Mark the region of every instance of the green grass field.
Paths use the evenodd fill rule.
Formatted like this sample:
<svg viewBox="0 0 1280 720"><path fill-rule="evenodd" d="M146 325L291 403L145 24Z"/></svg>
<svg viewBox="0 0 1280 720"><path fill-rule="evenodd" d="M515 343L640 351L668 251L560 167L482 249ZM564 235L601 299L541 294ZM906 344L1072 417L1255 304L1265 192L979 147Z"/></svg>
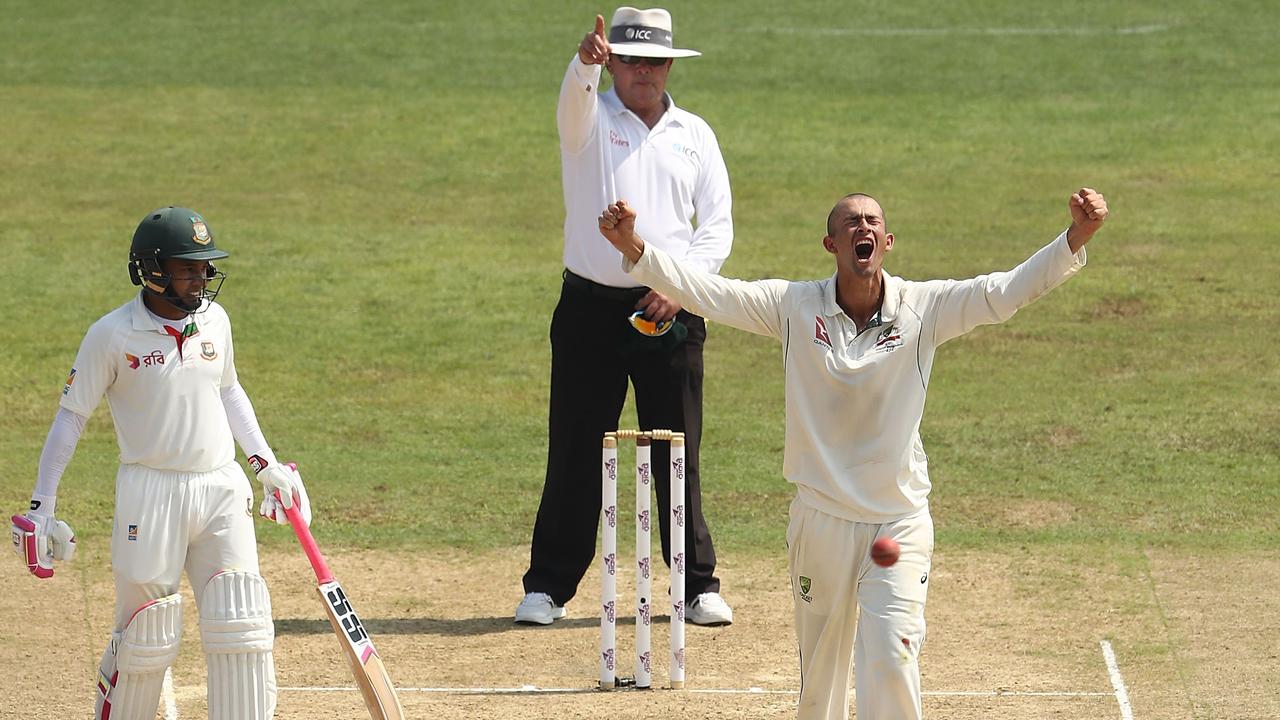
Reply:
<svg viewBox="0 0 1280 720"><path fill-rule="evenodd" d="M63 381L87 326L133 294L124 269L132 228L151 207L177 203L202 210L230 257L221 298L236 324L238 369L273 447L301 464L327 541L338 546L489 549L527 544L543 478L549 353L546 330L559 287L562 208L553 107L565 64L601 6L552 2L321 2L303 11L283 3L133 3L129 12L104 3L5 3L0 32L0 349L0 502L15 511L24 508ZM930 455L940 545L1053 548L1069 555L1170 545L1195 553L1276 546L1280 539L1280 397L1276 147L1280 147L1280 16L1270 2L884 2L672 2L677 42L706 56L676 63L669 86L678 104L706 117L718 133L734 186L737 241L724 273L741 277L825 277L832 264L819 245L826 211L845 192L864 190L882 199L898 243L888 269L907 278L962 277L1014 265L1067 225L1066 197L1084 183L1106 192L1114 211L1081 276L1002 327L983 328L941 350L922 431ZM780 553L791 488L781 479L782 385L778 349L771 341L715 326L708 344L704 488L709 518L722 555ZM116 445L105 403L94 417L60 489L59 510L87 543L108 543ZM294 542L287 530L260 524L262 542L278 547ZM1024 523L1009 513L1054 510Z"/></svg>

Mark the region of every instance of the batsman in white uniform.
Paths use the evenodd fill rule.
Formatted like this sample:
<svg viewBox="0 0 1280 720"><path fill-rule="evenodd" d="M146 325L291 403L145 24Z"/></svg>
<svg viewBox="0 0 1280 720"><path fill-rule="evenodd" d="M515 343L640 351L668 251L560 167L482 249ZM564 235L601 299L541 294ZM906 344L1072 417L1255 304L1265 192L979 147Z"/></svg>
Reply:
<svg viewBox="0 0 1280 720"><path fill-rule="evenodd" d="M253 523L253 491L235 456L234 442L240 443L265 490L259 513L281 523L288 522L282 507L297 505L310 523L309 502L298 474L278 461L260 431L251 403L237 380L230 319L214 300L225 276L209 262L229 256L215 245L213 232L198 212L169 206L147 214L133 236L129 265L130 277L142 292L89 328L62 392L61 403L40 458L37 482L28 513L13 516L13 544L37 578L52 578L55 560L70 560L76 543L69 525L55 518L56 489L88 419L105 394L112 414L120 449L111 550L116 597L114 630L100 663L95 720L153 720L166 671L178 655L182 627L179 582L184 568L195 594L208 670L208 707L210 720L259 720L274 716L276 691L272 652L274 633L268 590L260 574Z"/></svg>
<svg viewBox="0 0 1280 720"><path fill-rule="evenodd" d="M859 720L898 720L922 717L918 656L925 637L924 611L933 544L933 528L927 502L930 485L919 429L936 351L939 345L980 325L1002 322L1073 275L1086 263L1084 246L1105 221L1108 209L1103 195L1084 187L1069 198L1071 226L1015 269L965 280L909 281L887 274L881 266L894 241L879 202L864 194L847 195L832 209L822 246L835 257L836 274L821 281L734 281L681 264L634 234L636 212L623 201L608 207L599 218L600 232L625 256L624 269L638 280L713 321L776 338L783 344L786 398L785 477L796 486L787 535L801 671L800 719L849 718L849 675L856 661L856 715ZM870 547L878 537L891 537L901 544L900 560L888 568L871 562Z"/></svg>

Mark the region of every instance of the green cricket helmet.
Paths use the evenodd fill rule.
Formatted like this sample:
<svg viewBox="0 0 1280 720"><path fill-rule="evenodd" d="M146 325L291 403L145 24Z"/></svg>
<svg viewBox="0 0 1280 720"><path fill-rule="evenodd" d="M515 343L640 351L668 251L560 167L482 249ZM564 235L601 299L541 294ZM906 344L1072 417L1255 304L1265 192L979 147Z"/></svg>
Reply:
<svg viewBox="0 0 1280 720"><path fill-rule="evenodd" d="M206 300L213 301L220 289L226 276L209 263L205 274L207 282L199 299L193 303L177 296L171 287L171 276L165 272L162 261L166 259L199 260L215 260L229 257L228 253L216 247L213 232L199 213L186 208L170 206L150 212L141 222L134 233L130 252L129 271L132 284L144 287L144 291L160 298L187 312L197 312Z"/></svg>

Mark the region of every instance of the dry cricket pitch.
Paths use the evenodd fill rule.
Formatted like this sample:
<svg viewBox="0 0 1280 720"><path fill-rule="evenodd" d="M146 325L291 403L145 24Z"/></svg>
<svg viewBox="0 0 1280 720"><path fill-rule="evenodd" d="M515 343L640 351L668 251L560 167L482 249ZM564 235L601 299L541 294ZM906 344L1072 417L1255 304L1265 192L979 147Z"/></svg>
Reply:
<svg viewBox="0 0 1280 720"><path fill-rule="evenodd" d="M1214 562L1159 549L1133 554L1124 567L1083 568L1049 555L947 552L944 546L935 554L922 663L926 716L961 720L1220 718L1270 720L1280 716L1280 654L1273 631L1280 623L1280 560L1273 554ZM387 664L409 718L461 718L787 718L795 715L798 672L785 558L720 559L724 594L735 609L736 624L726 628L688 627L688 690L602 693L592 690L597 674L599 572L589 573L565 620L548 627L519 627L511 623L527 551L516 547L505 552L419 554L330 551L330 559ZM0 564L0 579L9 590L0 601L0 615L12 619L9 650L0 661L0 718L87 718L91 715L97 662L110 627L112 587L105 550L86 549L49 582L32 579L15 559ZM301 552L272 552L261 560L273 596L280 719L368 718L313 591L314 579ZM186 619L182 655L173 671L180 718L204 718L204 663L190 590L184 585ZM633 625L623 619L619 632L620 671L628 675ZM666 683L665 652L654 668L655 688ZM663 615L654 637L666 637ZM1104 645L1114 651L1114 664L1104 658Z"/></svg>

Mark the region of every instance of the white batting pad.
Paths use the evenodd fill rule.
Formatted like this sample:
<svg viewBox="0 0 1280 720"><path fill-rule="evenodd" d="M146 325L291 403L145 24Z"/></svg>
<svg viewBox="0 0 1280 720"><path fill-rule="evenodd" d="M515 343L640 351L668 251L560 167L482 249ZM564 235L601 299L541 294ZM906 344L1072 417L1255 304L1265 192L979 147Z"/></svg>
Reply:
<svg viewBox="0 0 1280 720"><path fill-rule="evenodd" d="M256 573L241 571L227 571L214 576L203 589L200 604L200 626L207 659L209 720L267 720L275 715L276 687L272 650L274 637L269 594L264 580Z"/></svg>
<svg viewBox="0 0 1280 720"><path fill-rule="evenodd" d="M144 606L135 613L124 630L115 634L101 661L95 719L108 718L112 720L154 720L166 671L177 658L181 637L181 596L173 594Z"/></svg>

